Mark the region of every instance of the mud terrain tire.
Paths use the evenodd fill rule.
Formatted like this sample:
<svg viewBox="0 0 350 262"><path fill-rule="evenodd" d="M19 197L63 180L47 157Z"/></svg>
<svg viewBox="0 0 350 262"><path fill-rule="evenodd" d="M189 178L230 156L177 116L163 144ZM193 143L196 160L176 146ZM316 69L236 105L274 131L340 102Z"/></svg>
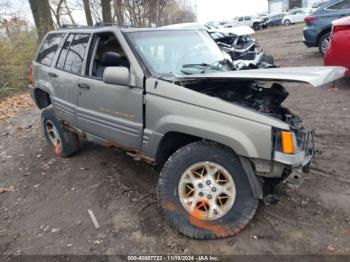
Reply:
<svg viewBox="0 0 350 262"><path fill-rule="evenodd" d="M236 235L248 224L255 214L258 204L258 200L253 195L248 178L244 171L236 154L228 148L212 142L202 141L184 146L172 155L165 164L160 175L158 185L158 201L164 215L178 231L189 237L199 239L210 239L223 238ZM179 194L182 194L180 190L182 176L196 163L215 163L224 168L229 174L234 182L235 188L235 196L233 204L226 212L224 216L214 220L202 219L193 213L187 211L181 201ZM213 181L212 186L216 185ZM201 193L200 189L197 194Z"/></svg>
<svg viewBox="0 0 350 262"><path fill-rule="evenodd" d="M48 142L54 149L56 154L62 157L68 157L76 153L79 149L79 136L63 127L59 120L55 116L55 115L50 108L42 110L41 117L41 124L45 137Z"/></svg>

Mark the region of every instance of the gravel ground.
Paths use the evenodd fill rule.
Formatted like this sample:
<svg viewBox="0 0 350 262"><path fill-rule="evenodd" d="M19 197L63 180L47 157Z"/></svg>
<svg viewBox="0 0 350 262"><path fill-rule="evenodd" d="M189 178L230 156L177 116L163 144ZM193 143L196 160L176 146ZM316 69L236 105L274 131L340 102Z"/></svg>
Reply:
<svg viewBox="0 0 350 262"><path fill-rule="evenodd" d="M300 189L292 189L283 184L275 190L280 200L278 204L267 206L261 204L254 219L238 236L222 240L200 241L190 239L179 234L160 215L156 202L157 171L146 163L135 161L121 150L102 147L86 142L77 156L67 159L57 157L45 141L39 126L39 111L35 108L21 112L20 116L0 122L0 187L13 188L10 192L0 193L0 254L25 254L30 255L77 254L214 254L218 255L235 254L350 254L350 114L350 81L342 81L334 92L325 88L314 88L303 85L288 85L290 95L285 104L302 117L306 126L317 129L317 143L320 153ZM301 25L272 28L257 33L257 38L268 53L274 55L277 64L284 66L301 66L322 65L322 60L316 49L308 49L302 44ZM101 227L95 230L88 213L88 208L93 211Z"/></svg>

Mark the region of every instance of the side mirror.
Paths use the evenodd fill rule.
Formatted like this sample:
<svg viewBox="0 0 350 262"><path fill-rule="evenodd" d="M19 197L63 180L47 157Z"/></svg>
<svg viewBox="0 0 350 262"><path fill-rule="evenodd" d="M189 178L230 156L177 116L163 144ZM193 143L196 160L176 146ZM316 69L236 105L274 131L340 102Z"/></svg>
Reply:
<svg viewBox="0 0 350 262"><path fill-rule="evenodd" d="M128 68L126 67L106 67L103 74L103 82L109 84L125 86L129 86L130 82L130 73Z"/></svg>

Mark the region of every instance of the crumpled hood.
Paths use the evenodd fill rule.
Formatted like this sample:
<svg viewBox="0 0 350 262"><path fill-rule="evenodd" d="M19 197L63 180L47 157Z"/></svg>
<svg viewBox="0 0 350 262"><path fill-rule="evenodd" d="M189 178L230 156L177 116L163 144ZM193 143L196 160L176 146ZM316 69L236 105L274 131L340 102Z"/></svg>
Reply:
<svg viewBox="0 0 350 262"><path fill-rule="evenodd" d="M315 87L321 86L335 81L345 76L347 70L345 67L329 66L317 66L313 67L285 67L281 68L259 69L247 70L207 73L203 74L183 75L176 75L176 79L180 81L190 79L199 79L203 78L210 79L234 79L251 80L272 81L295 82L301 82L308 83Z"/></svg>

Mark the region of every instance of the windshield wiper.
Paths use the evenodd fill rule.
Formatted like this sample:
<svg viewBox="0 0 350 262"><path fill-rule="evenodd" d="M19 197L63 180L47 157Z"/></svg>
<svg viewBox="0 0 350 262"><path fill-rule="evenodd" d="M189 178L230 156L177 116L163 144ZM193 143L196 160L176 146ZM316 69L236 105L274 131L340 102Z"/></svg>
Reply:
<svg viewBox="0 0 350 262"><path fill-rule="evenodd" d="M223 60L214 61L214 62L210 64L206 63L194 64L185 64L181 67L185 69L189 68L202 69L199 73L203 74L204 73L205 73L210 69L216 64L221 65L230 67L229 68L229 70L233 70L234 68L232 63L227 59L221 59ZM195 72L191 72L186 70L181 70L182 73L187 74L192 74ZM224 71L226 70L222 70L220 71ZM228 71L227 69L226 71Z"/></svg>
<svg viewBox="0 0 350 262"><path fill-rule="evenodd" d="M205 63L201 63L199 64L186 64L182 65L182 67L181 72L185 74L193 74L197 72L195 72L186 70L186 69L190 69L192 68L200 70L199 74L200 73L203 73L206 69L212 65Z"/></svg>
<svg viewBox="0 0 350 262"><path fill-rule="evenodd" d="M205 63L202 63L198 64L186 64L182 65L182 68L194 68L203 67L207 67L211 65L206 63Z"/></svg>

